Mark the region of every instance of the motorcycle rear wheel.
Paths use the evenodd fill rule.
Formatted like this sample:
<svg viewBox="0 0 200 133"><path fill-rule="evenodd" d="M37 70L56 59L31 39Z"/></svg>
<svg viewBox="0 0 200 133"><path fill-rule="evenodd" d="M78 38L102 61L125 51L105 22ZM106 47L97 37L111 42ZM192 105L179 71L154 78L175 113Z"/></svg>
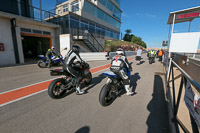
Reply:
<svg viewBox="0 0 200 133"><path fill-rule="evenodd" d="M37 63L40 68L46 68L47 64L44 60L39 60L38 63Z"/></svg>
<svg viewBox="0 0 200 133"><path fill-rule="evenodd" d="M48 88L48 94L51 98L56 99L60 99L64 97L65 95L66 90L65 90L61 88L65 86L64 85L65 79L61 78L59 78L54 80L50 83L50 84Z"/></svg>
<svg viewBox="0 0 200 133"><path fill-rule="evenodd" d="M100 94L99 95L99 101L101 105L105 107L110 105L114 101L116 97L116 93L114 92L113 91L112 87L115 87L111 84L105 84L101 90Z"/></svg>

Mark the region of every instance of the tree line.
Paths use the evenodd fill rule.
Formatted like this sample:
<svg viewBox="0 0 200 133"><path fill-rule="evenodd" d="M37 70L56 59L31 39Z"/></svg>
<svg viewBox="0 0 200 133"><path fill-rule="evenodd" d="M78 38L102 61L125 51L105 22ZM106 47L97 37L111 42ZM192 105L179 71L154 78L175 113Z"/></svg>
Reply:
<svg viewBox="0 0 200 133"><path fill-rule="evenodd" d="M134 43L143 47L146 48L146 44L142 39L141 37L136 36L132 34L131 33L131 29L128 29L125 31L126 33L123 38L124 41L126 41Z"/></svg>

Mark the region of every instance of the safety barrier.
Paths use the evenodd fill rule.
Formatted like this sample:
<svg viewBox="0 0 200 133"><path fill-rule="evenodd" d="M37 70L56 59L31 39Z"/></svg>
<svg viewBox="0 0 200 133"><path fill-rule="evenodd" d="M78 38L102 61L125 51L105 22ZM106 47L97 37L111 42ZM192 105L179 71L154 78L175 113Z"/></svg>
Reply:
<svg viewBox="0 0 200 133"><path fill-rule="evenodd" d="M185 133L189 133L190 132L188 128L180 118L178 118L178 114L179 108L180 103L183 90L183 88L185 88L185 92L184 101L189 111L189 115L191 123L191 128L193 133L199 133L200 119L200 96L197 94L200 93L200 85L192 78L171 58L170 58L168 64L165 59L165 64L168 66L166 76L167 84L167 96L169 103L170 109L173 109L169 112L172 112L172 122L174 123L175 127L175 132L179 133L180 131L180 127ZM177 78L181 78L177 97L176 97L175 80L179 79ZM174 70L175 67L182 73L175 77ZM169 85L171 84L172 86ZM193 90L194 88L194 92Z"/></svg>

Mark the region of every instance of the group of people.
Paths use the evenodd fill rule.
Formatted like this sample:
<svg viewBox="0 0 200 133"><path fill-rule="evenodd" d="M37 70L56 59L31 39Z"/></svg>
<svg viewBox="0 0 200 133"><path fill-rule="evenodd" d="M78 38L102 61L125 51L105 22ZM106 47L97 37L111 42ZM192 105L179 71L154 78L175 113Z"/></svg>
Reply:
<svg viewBox="0 0 200 133"><path fill-rule="evenodd" d="M154 58L157 57L160 59L157 61L161 61L162 63L162 58L164 54L164 53L163 49L157 51L157 52L153 49L149 51L148 54L148 58L151 54Z"/></svg>
<svg viewBox="0 0 200 133"><path fill-rule="evenodd" d="M135 93L135 92L130 91L130 81L128 76L127 71L132 71L132 68L129 62L128 61L124 51L122 48L118 48L116 52L116 56L114 56L111 62L111 65L110 70L120 77L123 81L126 92L127 95L131 95ZM72 48L66 55L63 64L63 69L68 72L75 77L75 81L74 82L76 85L76 93L79 94L84 94L85 92L80 89L80 83L81 79L80 72L74 69L73 66L74 61L77 60L81 63L85 63L82 59L79 54L80 52L80 47L78 46L72 46ZM46 56L49 62L48 65L49 69L51 66L51 55L58 56L55 52L55 47L52 46L51 49L50 49L47 51ZM141 56L142 51L139 51L141 52L137 54Z"/></svg>

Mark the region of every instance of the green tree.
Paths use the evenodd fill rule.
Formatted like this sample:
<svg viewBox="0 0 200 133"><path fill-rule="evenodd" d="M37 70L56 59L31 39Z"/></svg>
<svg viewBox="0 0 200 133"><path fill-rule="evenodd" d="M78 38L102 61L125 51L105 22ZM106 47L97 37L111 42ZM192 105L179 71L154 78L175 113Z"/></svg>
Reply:
<svg viewBox="0 0 200 133"><path fill-rule="evenodd" d="M127 29L126 31L125 29L126 34L130 34L131 33L131 29Z"/></svg>
<svg viewBox="0 0 200 133"><path fill-rule="evenodd" d="M144 41L143 42L141 37L134 36L136 35L131 35L131 42L132 42L141 46L145 48L146 48L146 43Z"/></svg>
<svg viewBox="0 0 200 133"><path fill-rule="evenodd" d="M130 32L131 34L131 29L128 29L124 31L126 32L126 33L123 38L124 41L128 41L131 42L131 37Z"/></svg>

